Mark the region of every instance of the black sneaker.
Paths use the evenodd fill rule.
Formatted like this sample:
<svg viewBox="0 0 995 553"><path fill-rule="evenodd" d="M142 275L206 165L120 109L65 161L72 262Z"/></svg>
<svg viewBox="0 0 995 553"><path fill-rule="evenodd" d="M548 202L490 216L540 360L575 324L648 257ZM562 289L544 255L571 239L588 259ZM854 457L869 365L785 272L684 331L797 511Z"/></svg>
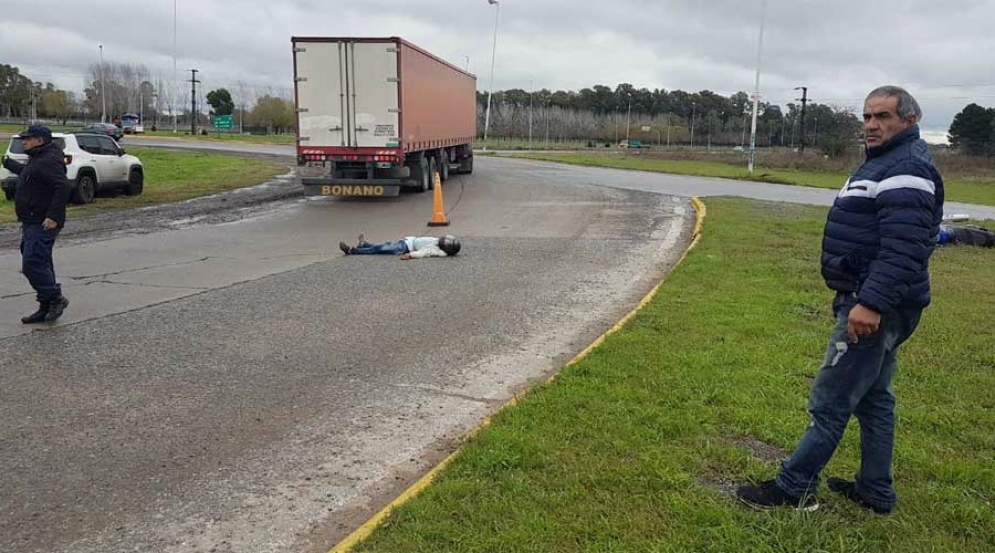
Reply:
<svg viewBox="0 0 995 553"><path fill-rule="evenodd" d="M30 315L21 318L21 322L24 324L35 324L44 322L49 309L49 303L40 303L38 310Z"/></svg>
<svg viewBox="0 0 995 553"><path fill-rule="evenodd" d="M791 496L778 487L775 480L768 480L756 485L744 485L737 490L736 495L742 502L751 507L760 510L767 510L777 507L785 506L802 511L814 511L818 509L819 503L814 495L805 495L801 497Z"/></svg>
<svg viewBox="0 0 995 553"><path fill-rule="evenodd" d="M45 317L45 322L51 322L55 321L61 317L65 309L69 304L69 300L63 296L57 300L53 301Z"/></svg>
<svg viewBox="0 0 995 553"><path fill-rule="evenodd" d="M893 507L880 507L867 502L860 493L855 482L839 478L831 477L827 479L827 485L830 490L863 507L869 509L878 514L886 515L892 513Z"/></svg>
<svg viewBox="0 0 995 553"><path fill-rule="evenodd" d="M351 253L351 249L344 241L340 241L339 246L339 247L343 252L345 255L349 255Z"/></svg>

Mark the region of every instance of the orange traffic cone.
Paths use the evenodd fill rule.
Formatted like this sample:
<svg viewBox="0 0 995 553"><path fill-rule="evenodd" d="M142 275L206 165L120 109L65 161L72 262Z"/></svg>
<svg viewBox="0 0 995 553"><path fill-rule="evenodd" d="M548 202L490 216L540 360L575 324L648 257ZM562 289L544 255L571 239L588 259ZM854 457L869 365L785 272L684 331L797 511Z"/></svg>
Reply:
<svg viewBox="0 0 995 553"><path fill-rule="evenodd" d="M445 213L443 200L442 185L439 173L434 173L434 190L433 215L428 224L429 227L434 227L447 226L450 224Z"/></svg>

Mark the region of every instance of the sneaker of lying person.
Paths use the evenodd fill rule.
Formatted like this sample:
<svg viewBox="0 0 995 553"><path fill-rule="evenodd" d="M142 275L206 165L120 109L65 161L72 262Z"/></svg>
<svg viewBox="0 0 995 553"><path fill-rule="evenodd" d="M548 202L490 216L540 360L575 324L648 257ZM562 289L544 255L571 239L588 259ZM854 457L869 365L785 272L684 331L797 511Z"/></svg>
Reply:
<svg viewBox="0 0 995 553"><path fill-rule="evenodd" d="M351 252L351 248L344 241L340 241L339 244L339 248L342 250L345 255L349 255Z"/></svg>

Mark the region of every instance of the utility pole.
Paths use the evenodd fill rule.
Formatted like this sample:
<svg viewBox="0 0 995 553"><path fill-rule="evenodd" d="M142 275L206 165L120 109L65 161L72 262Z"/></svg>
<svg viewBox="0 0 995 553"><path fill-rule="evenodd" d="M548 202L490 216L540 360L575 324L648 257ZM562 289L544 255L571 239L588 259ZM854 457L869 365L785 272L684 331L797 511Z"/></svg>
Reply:
<svg viewBox="0 0 995 553"><path fill-rule="evenodd" d="M803 94L800 100L802 102L801 117L801 135L799 152L803 154L805 147L805 121L806 105L808 100L807 95L807 87L796 87L795 90L802 90Z"/></svg>
<svg viewBox="0 0 995 553"><path fill-rule="evenodd" d="M192 85L191 100L191 135L196 136L197 116L197 103L196 86L200 81L196 79L196 73L199 71L195 69L191 69L192 77L190 81Z"/></svg>
<svg viewBox="0 0 995 553"><path fill-rule="evenodd" d="M626 133L626 144L628 148L630 142L629 137L630 139L631 115L631 108L632 98L630 93L629 95L628 104Z"/></svg>
<svg viewBox="0 0 995 553"><path fill-rule="evenodd" d="M667 147L669 150L670 146L670 113L668 110L667 117Z"/></svg>
<svg viewBox="0 0 995 553"><path fill-rule="evenodd" d="M694 139L695 116L696 114L696 106L695 102L692 102L692 113L690 133L690 148L693 149L694 145L693 139Z"/></svg>
<svg viewBox="0 0 995 553"><path fill-rule="evenodd" d="M100 58L100 70L102 111L101 114L101 122L106 124L106 92L104 71L103 52L103 46L99 44Z"/></svg>

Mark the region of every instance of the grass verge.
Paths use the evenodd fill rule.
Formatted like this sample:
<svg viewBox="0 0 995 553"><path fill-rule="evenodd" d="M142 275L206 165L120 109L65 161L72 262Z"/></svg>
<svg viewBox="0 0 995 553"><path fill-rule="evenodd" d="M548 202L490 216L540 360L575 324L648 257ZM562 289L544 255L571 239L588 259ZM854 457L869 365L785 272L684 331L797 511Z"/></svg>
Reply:
<svg viewBox="0 0 995 553"><path fill-rule="evenodd" d="M995 446L995 346L988 331L995 304L995 251L953 247L936 252L933 263L935 299L915 337L904 347L895 384L898 397L895 473L901 501L895 515L880 518L824 491L821 511L756 513L740 505L727 494L736 480L770 478L807 425L806 405L809 382L820 364L830 325L829 294L818 277L819 240L826 209L732 199L711 199L702 242L669 277L660 294L620 332L583 360L494 417L492 425L478 433L424 494L399 508L357 551L910 551L990 551L995 538L995 477L990 458ZM852 426L826 473L849 476L859 463L858 431Z"/></svg>
<svg viewBox="0 0 995 553"><path fill-rule="evenodd" d="M134 208L174 202L259 184L288 171L282 164L249 158L225 155L148 148L128 147L128 152L141 158L145 169L145 181L144 192L137 196L98 196L94 203L83 206L69 205L68 219L106 211ZM0 222L11 222L16 220L13 201L0 200Z"/></svg>
<svg viewBox="0 0 995 553"><path fill-rule="evenodd" d="M532 154L516 154L515 157L588 166L594 166L698 176L713 177L833 189L839 189L850 174L842 172L822 172L775 168L757 166L754 175L749 175L744 166L715 161L662 159L639 155L570 153L536 153ZM990 175L944 178L946 200L986 205L995 205L995 180Z"/></svg>

